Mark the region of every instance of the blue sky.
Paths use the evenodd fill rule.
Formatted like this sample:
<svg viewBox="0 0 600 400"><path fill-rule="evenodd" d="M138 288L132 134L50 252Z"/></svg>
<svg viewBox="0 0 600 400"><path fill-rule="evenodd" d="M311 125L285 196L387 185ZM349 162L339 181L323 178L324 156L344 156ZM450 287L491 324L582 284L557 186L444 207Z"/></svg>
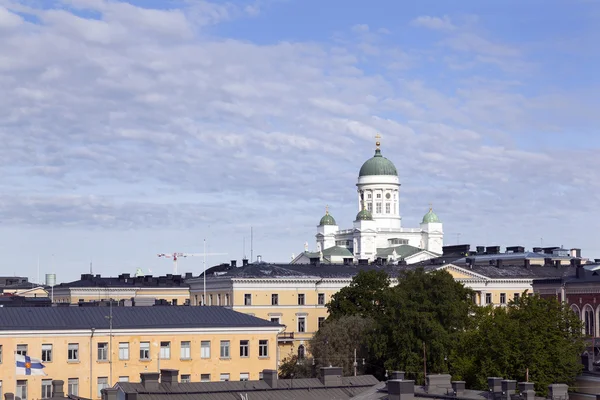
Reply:
<svg viewBox="0 0 600 400"><path fill-rule="evenodd" d="M0 136L5 147L0 166L0 243L4 256L0 263L3 273L36 277L38 256L41 274L56 271L59 281L74 279L93 263L94 272L111 275L141 268L156 274L171 272L171 263L156 257L159 252L201 252L204 238L210 251L229 254L209 258L209 264L240 258L250 255L250 226L254 227L254 253L269 261L285 261L302 250L305 240L313 247L316 227L327 203L342 229L350 227L356 211L355 182L360 165L373 154L374 135L381 132L383 153L395 163L402 183L401 208L404 227L416 227L431 202L445 225L446 244L505 245L582 247L584 256L600 258L595 229L600 219L599 113L600 9L599 1L375 1L293 1L277 0L217 2L198 1L0 0L0 91ZM181 271L201 272L200 258L182 260Z"/></svg>

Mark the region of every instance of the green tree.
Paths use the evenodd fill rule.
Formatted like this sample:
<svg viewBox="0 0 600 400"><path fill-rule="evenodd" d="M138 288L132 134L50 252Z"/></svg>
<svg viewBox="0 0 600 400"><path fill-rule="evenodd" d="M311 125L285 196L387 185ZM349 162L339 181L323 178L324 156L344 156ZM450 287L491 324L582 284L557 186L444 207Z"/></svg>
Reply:
<svg viewBox="0 0 600 400"><path fill-rule="evenodd" d="M329 313L329 319L335 319L342 316L355 315L369 317L381 310L381 301L385 292L389 289L390 281L388 274L384 271L370 270L372 271L360 271L353 279L349 286L343 288L333 296L329 304L327 305Z"/></svg>
<svg viewBox="0 0 600 400"><path fill-rule="evenodd" d="M315 367L312 359L310 358L299 359L297 355L291 355L282 360L280 367L278 375L280 379L305 378L312 378L317 376Z"/></svg>
<svg viewBox="0 0 600 400"><path fill-rule="evenodd" d="M449 372L448 359L459 344L459 339L469 324L469 316L476 307L472 299L472 291L454 280L450 274L444 271L427 272L420 268L415 270L402 273L398 278L400 284L386 291L381 303L381 312L375 316L376 326L374 334L370 336L369 346L371 353L386 370L404 370L412 378L422 383L424 377L424 361L428 372L437 373Z"/></svg>
<svg viewBox="0 0 600 400"><path fill-rule="evenodd" d="M314 358L315 369L317 370L321 367L333 366L342 367L344 375L352 375L354 370L354 351L356 348L357 354L357 359L361 360L368 357L367 344L367 339L373 329L374 323L373 319L354 315L342 316L334 320L328 319L309 342L309 348L310 352ZM358 362L358 371L363 372L362 362Z"/></svg>
<svg viewBox="0 0 600 400"><path fill-rule="evenodd" d="M463 334L458 350L451 359L455 376L459 379L464 379L474 388L485 389L487 384L486 379L489 375L524 381L528 370L529 380L536 383L536 392L545 395L549 384L556 383L573 384L576 376L583 369L579 358L585 347L581 322L578 316L570 310L568 306L553 299L543 299L536 295L530 296L524 294L519 300L510 303L507 307L487 308L480 309L473 318L471 327Z"/></svg>

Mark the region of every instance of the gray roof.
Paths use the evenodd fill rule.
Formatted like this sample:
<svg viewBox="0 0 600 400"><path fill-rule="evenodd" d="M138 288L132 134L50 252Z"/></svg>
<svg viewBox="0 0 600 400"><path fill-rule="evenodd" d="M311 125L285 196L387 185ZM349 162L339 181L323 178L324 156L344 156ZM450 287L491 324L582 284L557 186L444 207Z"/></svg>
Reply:
<svg viewBox="0 0 600 400"><path fill-rule="evenodd" d="M386 257L393 254L394 250L399 257L405 258L425 250L409 245L397 245L399 246L384 248L377 248L376 252L378 257Z"/></svg>
<svg viewBox="0 0 600 400"><path fill-rule="evenodd" d="M400 267L389 265L380 266L376 265L362 265L322 264L318 265L304 264L264 264L250 264L246 266L238 267L232 267L218 266L207 270L207 279L240 278L292 278L296 277L315 278L351 278L356 275L359 271L380 270L386 271L391 276L397 276Z"/></svg>
<svg viewBox="0 0 600 400"><path fill-rule="evenodd" d="M207 271L207 279L251 278L255 279L280 278L352 278L360 271L381 270L387 272L392 278L404 271L411 271L422 267L427 273L440 268L446 264L431 264L425 265L421 264L399 265L360 265L322 264L318 265L304 264L265 264L252 264L242 267L230 267L218 266L218 274L211 274L212 269ZM472 267L458 266L462 268L492 279L525 279L558 278L573 276L576 269L569 266L556 267L552 266L532 266L528 268L524 266L506 265L500 267L487 265L473 265Z"/></svg>
<svg viewBox="0 0 600 400"><path fill-rule="evenodd" d="M260 327L275 327L281 325L218 306L208 307L173 306L151 306L149 307L112 307L113 329L130 329L175 328L216 328L245 327L249 328ZM107 329L109 325L108 316L110 312L109 307L85 307L70 306L66 307L22 307L0 308L0 330L49 330L72 329Z"/></svg>
<svg viewBox="0 0 600 400"><path fill-rule="evenodd" d="M573 257L567 256L560 256L552 254L547 254L532 252L514 253L506 253L490 254L474 255L468 256L475 262L479 262L496 260L498 259L510 261L512 260L537 259L542 260L546 258L550 258L554 260L569 260ZM458 259L454 262L458 264L465 264L467 257L463 257Z"/></svg>
<svg viewBox="0 0 600 400"><path fill-rule="evenodd" d="M186 276L168 274L164 276L134 276L127 273L114 277L103 277L100 275L82 274L80 279L75 281L59 284L54 288L97 287L190 287L184 280L192 278L191 274L187 272Z"/></svg>
<svg viewBox="0 0 600 400"><path fill-rule="evenodd" d="M500 279L504 278L519 279L559 278L569 276L573 276L575 273L575 268L568 266L559 267L549 266L531 266L527 268L523 266L501 266L501 267L486 265L473 265L472 268L460 266L464 269L487 277L491 279Z"/></svg>
<svg viewBox="0 0 600 400"><path fill-rule="evenodd" d="M379 382L376 378L370 375L352 377L342 377L342 387L326 387L318 378L296 379L277 379L277 389L272 389L264 380L254 381L203 382L185 383L179 383L173 386L169 386L161 383L156 390L149 391L142 383L122 382L117 383L118 387L126 393L137 393L137 400L196 400L200 398L208 400L240 400L240 394L249 394L248 398L253 400L258 399L272 400L285 399L307 400L314 399L348 399L368 390Z"/></svg>

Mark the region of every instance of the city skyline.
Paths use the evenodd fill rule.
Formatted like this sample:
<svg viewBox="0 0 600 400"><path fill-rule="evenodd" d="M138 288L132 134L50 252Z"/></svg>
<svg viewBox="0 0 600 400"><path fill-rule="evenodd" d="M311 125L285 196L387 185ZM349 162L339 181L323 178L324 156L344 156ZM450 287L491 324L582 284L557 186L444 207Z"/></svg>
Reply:
<svg viewBox="0 0 600 400"><path fill-rule="evenodd" d="M404 226L416 226L431 204L444 224L445 244L549 246L580 247L584 257L600 257L593 221L600 221L600 172L598 124L599 85L594 66L600 59L595 43L600 34L600 3L592 1L463 1L460 6L424 0L407 5L387 0L370 7L363 2L265 1L114 1L92 0L24 1L0 0L0 87L7 95L0 99L0 136L6 146L0 167L0 233L3 273L36 277L38 256L41 274L55 272L59 281L75 280L93 264L94 272L106 276L143 269L159 276L172 272L172 263L156 254L179 252L202 253L205 238L208 251L228 254L207 258L207 266L235 259L250 255L250 230L253 226L253 253L270 262L284 262L303 250L305 241L314 249L314 231L327 206L343 230L350 227L356 213L356 178L361 164L373 155L376 134L381 134L382 154L396 164L401 184L399 202ZM179 272L202 272L201 256L179 262Z"/></svg>

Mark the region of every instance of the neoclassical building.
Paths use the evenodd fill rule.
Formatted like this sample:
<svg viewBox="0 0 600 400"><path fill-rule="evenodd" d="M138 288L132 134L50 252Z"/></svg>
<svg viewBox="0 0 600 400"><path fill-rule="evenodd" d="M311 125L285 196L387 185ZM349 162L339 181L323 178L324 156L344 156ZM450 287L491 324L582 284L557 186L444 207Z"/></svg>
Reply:
<svg viewBox="0 0 600 400"><path fill-rule="evenodd" d="M293 259L292 263L306 263L317 257L324 262L336 263L343 262L355 262L361 260L374 261L378 259L395 262L404 261L410 264L436 257L442 254L443 240L443 224L431 208L423 218L419 228L406 228L402 226L402 217L400 213L400 183L396 167L391 161L382 155L379 141L377 141L374 156L363 163L358 174L357 187L357 214L352 227L347 229L341 229L327 208L317 227L316 252L309 252L306 244L304 252Z"/></svg>

